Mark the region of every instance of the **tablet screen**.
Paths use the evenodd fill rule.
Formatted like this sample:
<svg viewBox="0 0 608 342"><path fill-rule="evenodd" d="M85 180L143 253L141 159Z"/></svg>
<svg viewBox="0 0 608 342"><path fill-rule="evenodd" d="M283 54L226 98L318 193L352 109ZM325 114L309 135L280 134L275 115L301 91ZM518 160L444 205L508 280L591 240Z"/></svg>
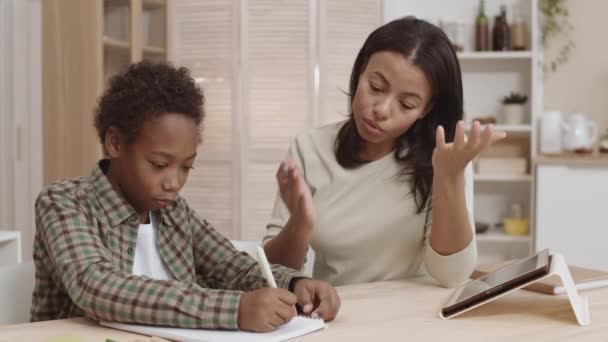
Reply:
<svg viewBox="0 0 608 342"><path fill-rule="evenodd" d="M492 273L490 273L476 280L473 280L463 285L454 292L443 311L447 314L464 307L469 306L492 295L501 293L524 283L534 278L547 274L549 270L549 250L543 250L543 251L505 267Z"/></svg>

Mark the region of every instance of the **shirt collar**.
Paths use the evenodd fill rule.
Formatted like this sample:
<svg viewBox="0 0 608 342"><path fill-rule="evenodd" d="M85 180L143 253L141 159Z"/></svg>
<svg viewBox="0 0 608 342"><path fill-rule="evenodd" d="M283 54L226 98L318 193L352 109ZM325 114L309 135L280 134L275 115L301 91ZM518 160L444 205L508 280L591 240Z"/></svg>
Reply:
<svg viewBox="0 0 608 342"><path fill-rule="evenodd" d="M96 194L107 217L112 227L114 227L131 217L135 217L130 220L139 221L139 218L136 212L126 199L115 190L106 175L104 171L107 171L110 163L110 159L101 159L92 170L89 176L89 178L95 190Z"/></svg>

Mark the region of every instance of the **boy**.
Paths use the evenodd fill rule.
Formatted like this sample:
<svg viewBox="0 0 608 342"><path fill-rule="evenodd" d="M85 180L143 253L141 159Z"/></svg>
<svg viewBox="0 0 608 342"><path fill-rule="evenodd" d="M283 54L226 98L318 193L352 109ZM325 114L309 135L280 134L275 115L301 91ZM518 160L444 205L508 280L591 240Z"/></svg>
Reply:
<svg viewBox="0 0 608 342"><path fill-rule="evenodd" d="M111 78L109 87L100 100L95 117L95 124L106 158L100 161L89 176L55 183L42 191L36 202L36 234L34 246L36 281L31 312L32 321L65 318L84 315L98 320L191 328L234 329L253 331L270 331L290 321L295 314L294 306L297 302L305 312L332 321L341 305L336 290L327 283L306 279L296 271L276 265L272 267L279 289L268 288L256 262L244 253L237 252L229 241L198 216L178 194L194 164L203 116L203 95L185 68L177 69L169 65L142 62L132 65L125 73Z"/></svg>

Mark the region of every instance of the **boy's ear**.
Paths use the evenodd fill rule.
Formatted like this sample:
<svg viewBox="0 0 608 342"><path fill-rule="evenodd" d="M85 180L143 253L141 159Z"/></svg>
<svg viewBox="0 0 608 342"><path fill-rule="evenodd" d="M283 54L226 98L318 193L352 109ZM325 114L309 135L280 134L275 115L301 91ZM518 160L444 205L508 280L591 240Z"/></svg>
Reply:
<svg viewBox="0 0 608 342"><path fill-rule="evenodd" d="M119 130L115 126L110 126L107 130L105 136L104 146L110 159L116 158L121 156L124 152L125 148L124 144L124 140Z"/></svg>

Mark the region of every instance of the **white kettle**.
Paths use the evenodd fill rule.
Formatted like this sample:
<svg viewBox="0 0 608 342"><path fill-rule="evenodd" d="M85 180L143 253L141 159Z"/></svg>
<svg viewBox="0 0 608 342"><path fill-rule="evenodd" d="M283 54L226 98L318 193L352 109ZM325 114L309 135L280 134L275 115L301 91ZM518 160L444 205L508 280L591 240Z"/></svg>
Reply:
<svg viewBox="0 0 608 342"><path fill-rule="evenodd" d="M562 142L564 150L579 153L589 153L593 151L593 147L598 137L598 125L594 122L586 118L583 114L578 113L569 116L566 120L562 121L561 125L562 131Z"/></svg>

